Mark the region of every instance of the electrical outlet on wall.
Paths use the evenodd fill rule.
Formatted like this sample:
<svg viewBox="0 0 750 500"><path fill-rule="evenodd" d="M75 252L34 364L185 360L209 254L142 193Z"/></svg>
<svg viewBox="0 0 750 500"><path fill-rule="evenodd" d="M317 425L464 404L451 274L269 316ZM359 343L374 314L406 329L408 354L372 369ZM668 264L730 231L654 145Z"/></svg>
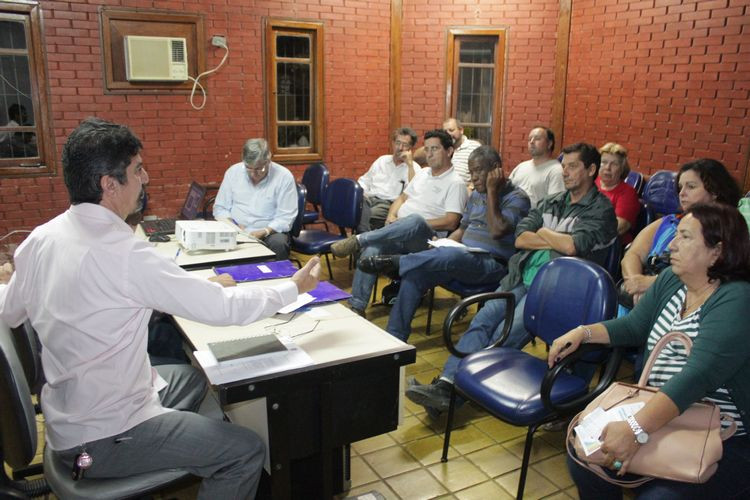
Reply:
<svg viewBox="0 0 750 500"><path fill-rule="evenodd" d="M227 47L226 42L226 37L222 35L214 35L212 38L212 45L219 47Z"/></svg>

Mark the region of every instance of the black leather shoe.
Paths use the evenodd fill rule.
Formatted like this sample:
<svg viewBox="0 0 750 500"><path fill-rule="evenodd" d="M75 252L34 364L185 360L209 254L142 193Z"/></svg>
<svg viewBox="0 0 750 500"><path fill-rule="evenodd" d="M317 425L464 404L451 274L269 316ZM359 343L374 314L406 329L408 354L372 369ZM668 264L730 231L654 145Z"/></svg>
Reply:
<svg viewBox="0 0 750 500"><path fill-rule="evenodd" d="M410 377L407 381L407 387L405 393L406 397L412 401L424 407L431 418L435 418L439 417L441 413L447 411L449 406L452 387L450 383L437 378L433 380L431 384L420 384L414 377Z"/></svg>
<svg viewBox="0 0 750 500"><path fill-rule="evenodd" d="M391 279L399 279L399 267L400 255L374 255L360 258L358 262L357 267L364 272L372 274L381 274L386 276Z"/></svg>

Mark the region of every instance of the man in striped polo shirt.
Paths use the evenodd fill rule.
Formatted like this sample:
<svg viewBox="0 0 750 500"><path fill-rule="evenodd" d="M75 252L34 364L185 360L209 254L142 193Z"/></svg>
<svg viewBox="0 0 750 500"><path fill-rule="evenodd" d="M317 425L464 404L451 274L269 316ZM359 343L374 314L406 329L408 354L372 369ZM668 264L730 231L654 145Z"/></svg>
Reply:
<svg viewBox="0 0 750 500"><path fill-rule="evenodd" d="M467 185L471 185L471 176L468 169L468 160L470 155L475 149L481 145L478 141L468 139L464 134L464 130L462 124L455 118L450 117L443 124L443 130L451 136L454 142L454 151L451 161L455 171Z"/></svg>

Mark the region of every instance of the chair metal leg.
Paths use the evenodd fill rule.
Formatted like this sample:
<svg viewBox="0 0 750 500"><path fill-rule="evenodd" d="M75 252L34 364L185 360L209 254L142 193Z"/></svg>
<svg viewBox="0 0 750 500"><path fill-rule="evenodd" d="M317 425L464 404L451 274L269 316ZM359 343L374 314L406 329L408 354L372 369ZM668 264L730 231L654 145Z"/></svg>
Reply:
<svg viewBox="0 0 750 500"><path fill-rule="evenodd" d="M435 287L432 287L429 291L428 298L429 296L428 303L428 310L427 321L425 331L426 336L431 334L431 323L434 304Z"/></svg>
<svg viewBox="0 0 750 500"><path fill-rule="evenodd" d="M450 438L451 434L456 402L457 397L455 387L453 387L451 391L451 395L447 418L444 438L443 451L440 461L444 463L448 461L448 454Z"/></svg>
<svg viewBox="0 0 750 500"><path fill-rule="evenodd" d="M532 447L533 435L539 426L537 425L533 425L528 428L525 444L519 481L516 499L518 500L522 500L524 491L526 478L530 459L530 455Z"/></svg>
<svg viewBox="0 0 750 500"><path fill-rule="evenodd" d="M326 263L328 268L329 275L331 280L333 280L332 268L331 267L328 253L325 254Z"/></svg>

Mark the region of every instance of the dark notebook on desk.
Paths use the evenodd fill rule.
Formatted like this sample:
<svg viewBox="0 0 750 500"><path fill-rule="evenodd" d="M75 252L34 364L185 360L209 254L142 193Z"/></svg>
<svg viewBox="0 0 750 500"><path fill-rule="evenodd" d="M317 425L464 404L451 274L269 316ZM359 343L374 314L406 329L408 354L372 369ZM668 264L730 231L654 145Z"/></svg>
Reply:
<svg viewBox="0 0 750 500"><path fill-rule="evenodd" d="M175 230L175 222L178 220L192 220L197 218L202 203L206 193L206 188L192 181L178 218L167 218L140 222L144 232L148 236L158 233L163 234L174 234Z"/></svg>
<svg viewBox="0 0 750 500"><path fill-rule="evenodd" d="M286 350L286 348L274 334L244 338L226 341L208 343L208 347L219 362Z"/></svg>

